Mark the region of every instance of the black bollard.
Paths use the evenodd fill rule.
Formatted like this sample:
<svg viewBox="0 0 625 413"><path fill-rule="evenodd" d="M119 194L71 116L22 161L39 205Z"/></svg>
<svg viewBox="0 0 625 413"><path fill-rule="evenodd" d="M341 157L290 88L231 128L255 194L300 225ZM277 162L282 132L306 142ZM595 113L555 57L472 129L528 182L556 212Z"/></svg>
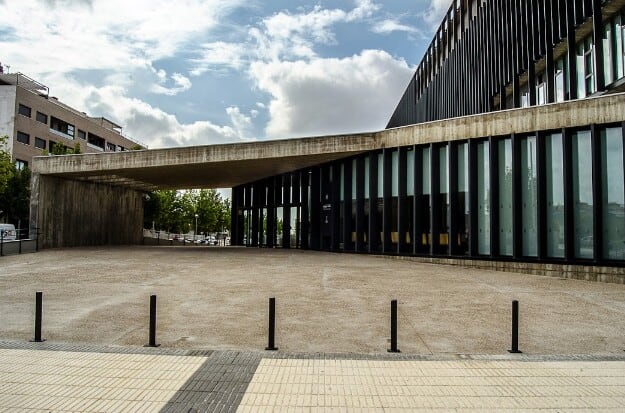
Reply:
<svg viewBox="0 0 625 413"><path fill-rule="evenodd" d="M275 345L275 298L273 297L269 299L269 314L268 337L268 345L264 350L274 351L279 349Z"/></svg>
<svg viewBox="0 0 625 413"><path fill-rule="evenodd" d="M42 342L46 340L41 338L42 322L42 292L38 291L36 294L35 322L34 339L30 342Z"/></svg>
<svg viewBox="0 0 625 413"><path fill-rule="evenodd" d="M396 353L401 352L397 347L397 300L392 300L391 303L391 348L386 351Z"/></svg>
<svg viewBox="0 0 625 413"><path fill-rule="evenodd" d="M156 343L156 295L150 295L150 309L149 332L149 342L145 347L157 347L161 345Z"/></svg>
<svg viewBox="0 0 625 413"><path fill-rule="evenodd" d="M513 300L512 303L512 345L510 350L507 350L511 353L522 353L518 347L518 340L519 308L519 303L517 300Z"/></svg>

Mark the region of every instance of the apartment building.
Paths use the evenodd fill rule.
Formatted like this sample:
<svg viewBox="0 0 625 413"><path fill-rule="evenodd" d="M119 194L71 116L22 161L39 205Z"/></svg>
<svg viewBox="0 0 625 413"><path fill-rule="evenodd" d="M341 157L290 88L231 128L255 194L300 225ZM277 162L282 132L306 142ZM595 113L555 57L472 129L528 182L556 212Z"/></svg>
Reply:
<svg viewBox="0 0 625 413"><path fill-rule="evenodd" d="M8 136L8 149L18 168L28 167L33 157L52 153L56 144L73 150L79 143L81 153L116 152L123 151L139 146L145 149L145 146L123 135L121 126L104 117L92 117L59 101L56 97L49 96L49 88L21 73L6 74L0 69L0 136Z"/></svg>

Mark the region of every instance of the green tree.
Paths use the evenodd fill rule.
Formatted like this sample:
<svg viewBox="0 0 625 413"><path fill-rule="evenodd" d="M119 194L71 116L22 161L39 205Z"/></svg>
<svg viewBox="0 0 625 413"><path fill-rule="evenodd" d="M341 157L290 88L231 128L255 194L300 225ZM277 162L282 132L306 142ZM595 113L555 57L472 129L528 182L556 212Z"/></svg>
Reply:
<svg viewBox="0 0 625 413"><path fill-rule="evenodd" d="M4 193L13 175L15 168L11 160L11 156L9 152L5 150L5 146L8 140L8 136L0 136L0 193Z"/></svg>
<svg viewBox="0 0 625 413"><path fill-rule="evenodd" d="M230 227L230 201L222 199L220 194L215 189L194 189L181 191L169 190L160 190L149 193L144 205L144 225L150 229L153 221L157 229L171 232L184 233L195 229L195 217L197 213L197 233L204 233L217 232Z"/></svg>
<svg viewBox="0 0 625 413"><path fill-rule="evenodd" d="M30 196L30 172L28 168L18 170L12 161L10 153L5 148L8 137L4 136L0 138L0 216L9 222L24 228L28 227Z"/></svg>

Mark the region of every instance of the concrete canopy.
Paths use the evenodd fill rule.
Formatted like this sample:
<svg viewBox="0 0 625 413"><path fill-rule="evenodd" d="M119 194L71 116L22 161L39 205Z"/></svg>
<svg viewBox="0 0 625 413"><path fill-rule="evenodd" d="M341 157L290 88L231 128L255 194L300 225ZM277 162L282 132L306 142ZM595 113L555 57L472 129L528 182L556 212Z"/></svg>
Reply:
<svg viewBox="0 0 625 413"><path fill-rule="evenodd" d="M33 163L33 173L72 180L89 181L144 191L156 189L214 188L227 188L369 151L388 147L445 142L511 134L536 133L534 131L581 127L594 124L621 123L625 112L625 94L621 93L551 104L501 111L424 123L377 132L269 141L108 153L36 157Z"/></svg>
<svg viewBox="0 0 625 413"><path fill-rule="evenodd" d="M245 143L120 152L112 153L71 155L35 158L33 169L34 173L70 179L91 181L142 190L193 188L227 188L275 175L342 158L375 149L375 135L370 133Z"/></svg>

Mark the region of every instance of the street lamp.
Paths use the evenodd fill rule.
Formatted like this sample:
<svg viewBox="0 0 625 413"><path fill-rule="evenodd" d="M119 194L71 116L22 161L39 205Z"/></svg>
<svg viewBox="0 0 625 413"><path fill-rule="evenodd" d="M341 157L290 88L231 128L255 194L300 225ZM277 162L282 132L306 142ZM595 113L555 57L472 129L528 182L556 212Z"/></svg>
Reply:
<svg viewBox="0 0 625 413"><path fill-rule="evenodd" d="M196 239L197 229L197 220L199 215L196 212L195 217L195 224L194 239L194 243Z"/></svg>

